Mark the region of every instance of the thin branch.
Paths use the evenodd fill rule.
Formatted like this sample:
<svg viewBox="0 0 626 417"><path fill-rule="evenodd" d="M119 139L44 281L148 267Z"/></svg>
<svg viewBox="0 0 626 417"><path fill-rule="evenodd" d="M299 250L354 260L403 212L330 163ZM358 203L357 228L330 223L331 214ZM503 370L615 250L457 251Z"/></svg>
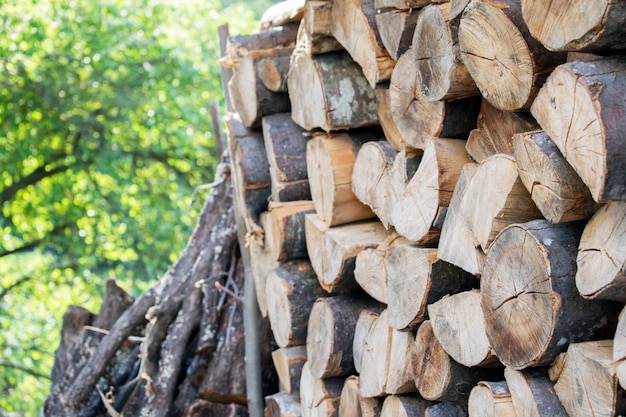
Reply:
<svg viewBox="0 0 626 417"><path fill-rule="evenodd" d="M53 161L47 162L42 165L29 174L21 178L0 192L0 201L9 201L21 190L31 185L33 185L44 179L66 171L77 165L76 163L66 165L62 165L49 169L50 164L66 157L68 155L62 154L58 154L58 159L54 159Z"/></svg>
<svg viewBox="0 0 626 417"><path fill-rule="evenodd" d="M0 291L0 303L8 293L17 287L28 281L33 277L30 276L24 276L19 279L13 283L6 287L3 287Z"/></svg>
<svg viewBox="0 0 626 417"><path fill-rule="evenodd" d="M16 364L4 361L0 361L0 367L15 369L35 377L49 380L53 379L50 376L36 371L21 365Z"/></svg>
<svg viewBox="0 0 626 417"><path fill-rule="evenodd" d="M21 246L11 250L5 250L0 252L0 258L20 253L29 251L34 249L40 245L46 240L50 238L51 236L55 236L69 227L73 225L73 223L67 223L56 226L43 237L39 239L36 239ZM0 292L0 300L2 294Z"/></svg>

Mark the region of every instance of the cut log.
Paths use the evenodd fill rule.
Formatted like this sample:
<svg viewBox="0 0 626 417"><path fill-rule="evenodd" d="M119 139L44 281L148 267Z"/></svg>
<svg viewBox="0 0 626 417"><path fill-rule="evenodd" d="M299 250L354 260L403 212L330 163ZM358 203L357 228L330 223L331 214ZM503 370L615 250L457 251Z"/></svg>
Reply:
<svg viewBox="0 0 626 417"><path fill-rule="evenodd" d="M418 417L423 416L427 408L434 403L423 399L416 395L391 395L384 399L382 410L381 409L380 417Z"/></svg>
<svg viewBox="0 0 626 417"><path fill-rule="evenodd" d="M589 188L594 199L599 202L614 200L626 200L626 166L623 162L626 155L623 132L626 128L626 103L623 99L626 86L626 64L624 60L616 58L587 62L574 62L561 65L550 76L534 102L531 111L541 126L556 144L564 156Z"/></svg>
<svg viewBox="0 0 626 417"><path fill-rule="evenodd" d="M423 398L430 400L444 400L456 402L463 402L467 400L475 384L482 380L494 380L502 377L501 371L497 369L479 368L468 368L457 363L448 355L437 340L431 326L427 319L420 326L415 337L411 352L413 377L415 384Z"/></svg>
<svg viewBox="0 0 626 417"><path fill-rule="evenodd" d="M396 125L392 114L390 100L390 93L389 86L385 85L380 85L375 89L376 97L378 118L385 137L392 147L398 151L402 151L410 147L404 140L402 134Z"/></svg>
<svg viewBox="0 0 626 417"><path fill-rule="evenodd" d="M304 15L297 34L297 48L305 54L310 56L330 52L340 51L344 49L342 45L332 36L331 29L331 13L333 2L324 0L306 0Z"/></svg>
<svg viewBox="0 0 626 417"><path fill-rule="evenodd" d="M283 392L279 392L265 397L265 402L264 417L298 417L302 416L299 396Z"/></svg>
<svg viewBox="0 0 626 417"><path fill-rule="evenodd" d="M370 327L369 332L362 347L361 352L360 389L361 396L367 398L379 397L387 394L386 389L386 385L390 359L390 348L393 330L387 323L387 313L384 309L378 317Z"/></svg>
<svg viewBox="0 0 626 417"><path fill-rule="evenodd" d="M281 348L272 352L272 358L274 366L276 370L279 381L279 387L280 391L289 394L294 394L299 392L299 387L301 376L302 368L307 358L306 349L305 345Z"/></svg>
<svg viewBox="0 0 626 417"><path fill-rule="evenodd" d="M513 154L513 148L512 134L526 132L539 129L539 125L531 116L526 113L505 111L498 109L489 103L487 100L483 99L478 117L477 124L478 132L474 131L469 135L466 148L471 157L478 163L497 153Z"/></svg>
<svg viewBox="0 0 626 417"><path fill-rule="evenodd" d="M597 52L614 50L618 51L626 48L626 44L624 20L626 15L626 6L621 2L604 0L591 4L581 0L544 2L540 0L522 0L522 14L531 34L550 50L559 51L576 51Z"/></svg>
<svg viewBox="0 0 626 417"><path fill-rule="evenodd" d="M402 141L412 148L417 149L423 149L435 137L440 137L465 139L471 130L476 127L476 119L479 109L479 97L474 97L451 101L428 101L419 92L415 62L413 58L413 51L409 50L399 58L390 80L389 95L391 115L398 131L402 137Z"/></svg>
<svg viewBox="0 0 626 417"><path fill-rule="evenodd" d="M506 368L504 372L505 379L510 391L513 404L517 417L532 417L539 416L568 417L568 414L560 403L555 391L553 382L551 382L546 371L539 369L527 369L522 371L518 371L511 368Z"/></svg>
<svg viewBox="0 0 626 417"><path fill-rule="evenodd" d="M257 237L249 240L249 245L252 280L254 280L255 292L259 309L263 317L267 317L266 286L267 278L272 271L278 266L278 262L273 257L267 250L263 240ZM261 213L261 223L263 223L267 212Z"/></svg>
<svg viewBox="0 0 626 417"><path fill-rule="evenodd" d="M368 83L361 70L347 52L335 52L312 56L297 51L293 54L288 77L288 87L291 103L292 117L295 122L307 130L318 128L328 131L374 125L378 123L378 118L376 110L375 91Z"/></svg>
<svg viewBox="0 0 626 417"><path fill-rule="evenodd" d="M551 53L531 36L522 18L520 0L501 0L497 2L477 0L471 2L464 10L461 20L458 35L462 59L483 96L495 107L510 111L528 109L548 74L558 65L566 61L566 53Z"/></svg>
<svg viewBox="0 0 626 417"><path fill-rule="evenodd" d="M365 398L360 395L359 388L359 376L350 376L345 381L341 394L339 409L338 415L342 417L379 417L381 411L383 400L380 398Z"/></svg>
<svg viewBox="0 0 626 417"><path fill-rule="evenodd" d="M375 19L381 41L385 49L390 56L395 61L411 47L414 32L420 9L407 8L403 5L402 9L390 8L383 8L379 9L375 16Z"/></svg>
<svg viewBox="0 0 626 417"><path fill-rule="evenodd" d="M384 48L379 36L375 20L376 11L373 0L334 0L331 15L331 30L333 35L352 57L355 62L361 67L364 75L373 89L378 83L389 79L395 63Z"/></svg>
<svg viewBox="0 0 626 417"><path fill-rule="evenodd" d="M355 328L352 347L353 351L353 360L356 372L361 374L361 363L364 352L366 340L372 327L379 316L378 312L370 310L362 310L359 315Z"/></svg>
<svg viewBox="0 0 626 417"><path fill-rule="evenodd" d="M411 244L399 244L388 247L385 254L387 266L387 294L388 314L387 321L391 327L400 330L409 330L414 328L426 318L427 305L439 300L445 295L452 294L471 289L478 284L474 276L453 265L438 259L437 254L437 249L426 248Z"/></svg>
<svg viewBox="0 0 626 417"><path fill-rule="evenodd" d="M311 374L308 362L303 365L300 386L300 393L302 417L337 417L339 407L339 403L345 379L340 377L323 379L317 379Z"/></svg>
<svg viewBox="0 0 626 417"><path fill-rule="evenodd" d="M385 240L389 234L379 221L365 221L329 228L314 214L307 214L305 218L305 231L308 254L321 286L327 291L333 293L349 291L357 287L354 277L354 272L356 257L361 251L369 247L375 247Z"/></svg>
<svg viewBox="0 0 626 417"><path fill-rule="evenodd" d="M588 298L607 299L626 302L626 203L618 202L611 202L602 206L585 227L580 243L577 259L576 286L583 297Z"/></svg>
<svg viewBox="0 0 626 417"><path fill-rule="evenodd" d="M257 70L257 77L267 89L273 92L287 92L287 76L289 69L291 56L291 52L288 53L274 56L264 56L259 59L256 70Z"/></svg>
<svg viewBox="0 0 626 417"><path fill-rule="evenodd" d="M353 340L357 321L362 310L380 311L380 307L368 300L360 299L350 296L338 296L318 299L313 306L310 313L306 340L307 350L307 361L309 365L311 374L315 378L325 378L350 375L355 371L353 357Z"/></svg>
<svg viewBox="0 0 626 417"><path fill-rule="evenodd" d="M307 252L305 234L305 226L304 217L307 214L316 212L312 201L291 201L293 202L274 203L270 203L268 207L268 211L261 215L261 224L265 233L265 246L268 253L272 260L283 262L289 260L307 257Z"/></svg>
<svg viewBox="0 0 626 417"><path fill-rule="evenodd" d="M288 94L284 91L272 91L265 86L259 76L259 64L264 57L273 56L290 56L292 48L281 48L254 52L242 57L237 68L228 84L229 93L234 108L240 116L245 128L260 128L262 116L290 111L290 103Z"/></svg>
<svg viewBox="0 0 626 417"><path fill-rule="evenodd" d="M429 5L433 3L443 3L449 0L375 0L374 5L375 9L379 10L392 9L398 9L402 10L411 9L420 9Z"/></svg>
<svg viewBox="0 0 626 417"><path fill-rule="evenodd" d="M471 161L465 149L465 141L460 140L436 138L427 145L417 171L406 187L404 193L396 204L392 207L391 222L398 233L408 239L417 243L424 244L435 242L439 237L440 229L456 183L464 165Z"/></svg>
<svg viewBox="0 0 626 417"><path fill-rule="evenodd" d="M464 10L468 4L469 4L470 0L450 0L450 19L454 19L461 15Z"/></svg>
<svg viewBox="0 0 626 417"><path fill-rule="evenodd" d="M553 223L558 223L586 219L590 217L598 208L588 189L571 166L565 159L554 143L544 131L534 131L513 135L513 145L518 171L522 182L529 192L537 207L545 218Z"/></svg>
<svg viewBox="0 0 626 417"><path fill-rule="evenodd" d="M468 413L469 417L517 417L512 401L510 392L506 382L492 382L480 381L472 390L468 402Z"/></svg>
<svg viewBox="0 0 626 417"><path fill-rule="evenodd" d="M283 47L290 48L294 47L298 28L298 24L288 24L275 27L259 33L248 35L240 35L228 37L226 44L224 57L220 58L219 62L221 66L237 70L241 57L245 57L253 51L258 51L269 50Z"/></svg>
<svg viewBox="0 0 626 417"><path fill-rule="evenodd" d="M451 402L441 402L427 408L424 417L468 417L467 408L462 406Z"/></svg>
<svg viewBox="0 0 626 417"><path fill-rule="evenodd" d="M248 414L248 410L246 406L237 404L223 404L210 402L201 399L197 399L188 407L184 410L183 417L201 417L209 415L218 415L224 417L246 417Z"/></svg>
<svg viewBox="0 0 626 417"><path fill-rule="evenodd" d="M616 365L612 358L613 340L603 340L591 342L570 344L565 357L564 364L554 388L559 399L569 416L574 417L592 416L605 417L623 415L626 411L626 392L619 387L616 372Z"/></svg>
<svg viewBox="0 0 626 417"><path fill-rule="evenodd" d="M268 315L276 343L281 347L303 345L306 341L308 318L315 300L327 294L319 286L316 276L308 260L293 260L281 264L269 274L266 284L266 298Z"/></svg>
<svg viewBox="0 0 626 417"><path fill-rule="evenodd" d="M473 274L478 274L482 269L482 265L484 261L484 252L478 248L478 244L470 229L468 224L462 211L462 204L468 191L470 181L478 169L478 164L468 163L463 168L456 185L446 214L446 218L442 228L438 250L438 255L442 260L455 265Z"/></svg>
<svg viewBox="0 0 626 417"><path fill-rule="evenodd" d="M272 182L270 200L276 202L285 202L294 201L311 200L310 186L307 178L306 180L302 180L287 182Z"/></svg>
<svg viewBox="0 0 626 417"><path fill-rule="evenodd" d="M394 206L389 205L391 185L390 184L390 172L398 152L385 140L380 141L374 141L363 144L358 152L353 169L351 182L352 184L352 191L357 199L366 205L368 205L387 229L391 225L390 212L390 208Z"/></svg>
<svg viewBox="0 0 626 417"><path fill-rule="evenodd" d="M488 252L481 281L482 307L485 316L487 335L491 345L503 364L516 369L550 364L569 344L588 340L601 335L603 331L611 331L618 307L610 302L599 300L584 300L575 288L576 254L582 230L579 223L552 224L543 219L526 223L509 226L500 233Z"/></svg>
<svg viewBox="0 0 626 417"><path fill-rule="evenodd" d="M290 23L298 23L302 18L304 11L305 0L286 0L273 5L266 10L263 14L260 21L262 30L277 26L281 26Z"/></svg>
<svg viewBox="0 0 626 417"><path fill-rule="evenodd" d="M262 124L264 140L269 166L272 185L272 201L289 201L277 198L281 193L281 189L285 189L285 184L303 180L308 189L306 158L306 146L308 138L304 133L303 129L292 120L290 112L263 117ZM299 200L307 200L311 198L299 198Z"/></svg>
<svg viewBox="0 0 626 417"><path fill-rule="evenodd" d="M459 19L450 20L450 3L443 3L439 5L431 5L426 7L421 11L416 23L412 41L414 58L417 69L417 83L422 96L427 100L433 101L442 100L451 100L478 95L479 91L473 79L461 59L458 41L458 33Z"/></svg>
<svg viewBox="0 0 626 417"><path fill-rule="evenodd" d="M392 329L389 350L389 367L387 371L386 390L387 394L401 394L417 392L417 388L414 382L412 371L412 348L414 340L412 332L404 332Z"/></svg>
<svg viewBox="0 0 626 417"><path fill-rule="evenodd" d="M429 319L435 336L445 351L457 362L467 367L480 366L499 366L499 361L489 343L486 332L484 316L481 307L481 294L477 289L444 297L428 306Z"/></svg>
<svg viewBox="0 0 626 417"><path fill-rule="evenodd" d="M395 206L399 204L406 190L407 185L416 173L423 156L421 152L418 153L412 152L401 151L397 154L389 173L389 185L388 200L386 204L386 211L392 214Z"/></svg>
<svg viewBox="0 0 626 417"><path fill-rule="evenodd" d="M370 208L359 201L352 191L352 175L358 152L362 145L370 140L379 139L378 130L371 132L364 132L338 133L326 135L317 135L308 142L306 155L308 174L312 198L319 216L329 227L376 217Z"/></svg>
<svg viewBox="0 0 626 417"><path fill-rule="evenodd" d="M615 362L622 361L626 358L626 309L623 309L620 314L618 318L618 322L615 333L614 338L614 342L613 359ZM622 385L626 385L626 384L622 383Z"/></svg>

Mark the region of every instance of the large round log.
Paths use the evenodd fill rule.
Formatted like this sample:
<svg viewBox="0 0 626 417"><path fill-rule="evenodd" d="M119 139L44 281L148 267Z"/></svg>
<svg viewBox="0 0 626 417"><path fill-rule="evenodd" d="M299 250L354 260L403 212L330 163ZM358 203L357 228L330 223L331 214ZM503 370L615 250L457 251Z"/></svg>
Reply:
<svg viewBox="0 0 626 417"><path fill-rule="evenodd" d="M502 363L515 369L550 364L557 355L567 349L568 344L592 339L607 330L616 313L616 307L613 303L600 300L584 300L575 287L576 261L577 250L582 230L579 223L552 224L544 220L537 220L526 223L511 225L500 233L488 252L481 281L482 305L486 323L487 335L491 344Z"/></svg>

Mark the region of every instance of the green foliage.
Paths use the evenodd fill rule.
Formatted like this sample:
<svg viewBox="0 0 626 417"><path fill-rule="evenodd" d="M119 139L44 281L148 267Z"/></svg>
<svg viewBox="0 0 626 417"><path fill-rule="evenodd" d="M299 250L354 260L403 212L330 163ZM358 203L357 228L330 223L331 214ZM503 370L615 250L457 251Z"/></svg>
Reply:
<svg viewBox="0 0 626 417"><path fill-rule="evenodd" d="M210 103L223 95L217 62L219 54L217 26L228 21L232 33L256 31L254 12L234 3L222 10L219 0L22 0L0 4L0 170L0 411L37 415L50 383L42 377L50 374L54 350L58 346L62 316L68 304L79 304L97 312L105 278L114 277L135 295L154 282L178 256L190 233L201 202L191 203L192 189L212 180L217 154L209 111Z"/></svg>

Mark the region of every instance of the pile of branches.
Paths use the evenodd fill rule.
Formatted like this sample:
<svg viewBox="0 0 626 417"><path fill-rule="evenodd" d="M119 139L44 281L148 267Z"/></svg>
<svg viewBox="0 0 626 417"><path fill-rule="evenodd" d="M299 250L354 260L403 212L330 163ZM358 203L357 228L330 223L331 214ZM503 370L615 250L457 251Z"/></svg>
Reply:
<svg viewBox="0 0 626 417"><path fill-rule="evenodd" d="M180 257L154 286L134 300L112 280L108 281L99 313L95 315L80 306L70 306L64 315L61 343L56 353L52 376L53 383L44 408L45 416L152 416L198 416L202 415L247 416L246 397L244 333L241 301L244 275L238 243L229 166L222 162L192 235ZM261 322L261 359L269 364L273 346L267 322ZM272 365L262 366L265 393L276 391L276 379Z"/></svg>

